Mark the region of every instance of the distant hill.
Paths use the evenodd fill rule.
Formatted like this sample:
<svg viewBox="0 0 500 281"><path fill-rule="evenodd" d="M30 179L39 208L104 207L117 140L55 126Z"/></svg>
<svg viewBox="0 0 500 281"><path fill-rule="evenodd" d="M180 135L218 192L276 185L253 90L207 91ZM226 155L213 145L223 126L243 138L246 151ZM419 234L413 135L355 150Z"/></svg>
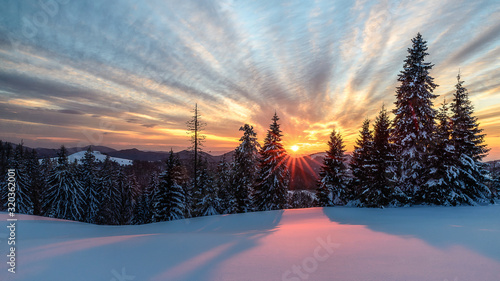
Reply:
<svg viewBox="0 0 500 281"><path fill-rule="evenodd" d="M57 157L57 153L59 149L39 148L35 148L40 159L41 158L50 158ZM92 146L93 151L98 151L104 154L110 153L111 152L116 151L115 149L104 146ZM90 146L87 146L83 147L77 147L65 148L67 149L69 154L73 154L82 151L87 151L89 147Z"/></svg>
<svg viewBox="0 0 500 281"><path fill-rule="evenodd" d="M160 161L166 159L168 156L168 152L158 152L142 151L135 148L131 149L128 149L109 152L105 153L113 157L115 157L132 160L153 161Z"/></svg>
<svg viewBox="0 0 500 281"><path fill-rule="evenodd" d="M71 163L75 161L76 160L80 165L81 163L82 158L83 159L86 152L86 150L84 151L80 151L69 155L67 160ZM113 157L110 157L110 160L114 161L121 165L132 165L132 160L125 159ZM102 162L106 159L107 155L101 153L101 152L97 151L93 151L93 155L95 156L96 160ZM57 158L58 157L54 157L51 159L56 160Z"/></svg>

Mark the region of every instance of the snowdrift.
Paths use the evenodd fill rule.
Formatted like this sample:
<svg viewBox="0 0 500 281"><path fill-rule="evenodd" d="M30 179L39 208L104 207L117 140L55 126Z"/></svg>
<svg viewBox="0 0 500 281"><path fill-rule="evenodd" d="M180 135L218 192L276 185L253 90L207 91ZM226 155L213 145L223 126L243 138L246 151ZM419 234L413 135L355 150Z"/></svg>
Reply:
<svg viewBox="0 0 500 281"><path fill-rule="evenodd" d="M500 205L472 207L422 207L383 209L366 209L341 207L301 209L206 217L136 226L100 226L17 214L16 243L16 274L9 273L6 261L8 229L4 226L0 231L0 248L4 261L0 265L0 280L74 281L171 280L291 280L420 280L452 281L459 280L500 280ZM0 217L7 226L7 214L1 213Z"/></svg>

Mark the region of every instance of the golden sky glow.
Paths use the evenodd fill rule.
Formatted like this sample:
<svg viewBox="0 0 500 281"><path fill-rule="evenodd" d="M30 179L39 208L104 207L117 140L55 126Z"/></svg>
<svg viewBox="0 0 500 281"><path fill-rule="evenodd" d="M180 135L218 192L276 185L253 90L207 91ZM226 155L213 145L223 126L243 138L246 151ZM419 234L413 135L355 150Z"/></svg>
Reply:
<svg viewBox="0 0 500 281"><path fill-rule="evenodd" d="M235 148L241 135L239 127L246 123L253 124L262 142L275 111L279 115L285 148L298 154L326 151L328 137L332 130L340 130L348 151L352 150L363 120L367 117L373 121L383 104L390 111L393 107L397 78L412 37L421 32L429 47L427 60L435 64L431 74L439 86L434 93L441 95L434 103L438 107L444 99L451 101L459 68L491 151L487 160L500 159L500 7L496 1L314 1L278 2L270 1L223 1L145 2L121 1L115 4L72 1L60 5L56 14L49 16L46 24L35 24L34 15L42 10L37 1L27 2L5 1L0 4L0 139L37 147L75 146L83 144L104 145L118 149L135 148L146 150L182 150L190 146L185 124L190 118L194 104L198 103L206 128L205 150L214 153L226 152Z"/></svg>

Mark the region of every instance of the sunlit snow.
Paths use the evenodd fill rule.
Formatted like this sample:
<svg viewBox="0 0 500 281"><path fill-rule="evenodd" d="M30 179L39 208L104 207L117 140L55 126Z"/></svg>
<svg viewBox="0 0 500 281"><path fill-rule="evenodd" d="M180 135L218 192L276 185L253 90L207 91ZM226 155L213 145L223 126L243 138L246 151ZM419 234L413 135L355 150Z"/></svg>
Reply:
<svg viewBox="0 0 500 281"><path fill-rule="evenodd" d="M437 280L500 280L500 205L469 207L422 207L375 209L342 207L299 209L206 217L136 226L99 226L18 214L16 275L8 273L6 262L0 263L0 280L134 280L138 281L149 280L316 280ZM1 227L0 237L7 237L7 228ZM3 238L0 246L3 253L8 244ZM1 213L0 218L6 222L7 214Z"/></svg>

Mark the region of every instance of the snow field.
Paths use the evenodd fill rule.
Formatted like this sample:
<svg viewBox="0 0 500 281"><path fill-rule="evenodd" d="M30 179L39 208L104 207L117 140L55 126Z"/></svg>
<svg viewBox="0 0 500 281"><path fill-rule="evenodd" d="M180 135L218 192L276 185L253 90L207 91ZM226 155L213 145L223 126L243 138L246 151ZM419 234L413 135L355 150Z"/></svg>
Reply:
<svg viewBox="0 0 500 281"><path fill-rule="evenodd" d="M299 209L204 217L138 226L101 226L18 214L17 243L17 274L8 274L6 262L0 263L0 280L111 280L232 280L385 280L454 280L500 280L500 205L470 207L422 207L375 209L342 207ZM1 254L6 253L7 243L3 238L0 245ZM0 237L7 237L8 228L1 227ZM7 213L0 213L1 219L6 226Z"/></svg>

